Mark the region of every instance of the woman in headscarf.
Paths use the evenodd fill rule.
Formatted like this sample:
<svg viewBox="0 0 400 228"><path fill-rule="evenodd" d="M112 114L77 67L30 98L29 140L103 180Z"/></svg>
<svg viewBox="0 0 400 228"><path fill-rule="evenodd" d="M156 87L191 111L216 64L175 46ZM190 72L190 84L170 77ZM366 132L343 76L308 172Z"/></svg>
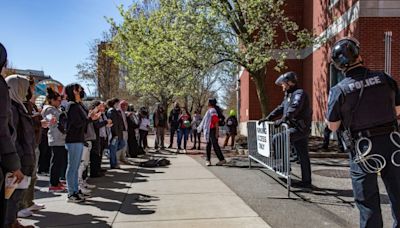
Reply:
<svg viewBox="0 0 400 228"><path fill-rule="evenodd" d="M33 173L35 165L35 139L34 137L35 133L31 116L23 103L28 94L32 93L29 83L29 81L25 76L13 75L6 78L6 81L10 89L9 90L11 101L11 108L13 116L13 124L16 134L14 137L15 146L20 159L22 173L26 176L31 177ZM5 224L10 227L24 227L17 220L18 204L21 202L23 194L25 190L20 189L16 189L7 204L6 219ZM32 225L27 227L33 227Z"/></svg>

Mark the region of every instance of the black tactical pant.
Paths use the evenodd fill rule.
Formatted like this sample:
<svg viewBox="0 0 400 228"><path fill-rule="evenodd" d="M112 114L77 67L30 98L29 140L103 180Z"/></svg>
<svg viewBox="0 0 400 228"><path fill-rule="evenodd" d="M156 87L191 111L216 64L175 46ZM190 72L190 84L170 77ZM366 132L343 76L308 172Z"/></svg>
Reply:
<svg viewBox="0 0 400 228"><path fill-rule="evenodd" d="M365 228L372 228L383 227L383 223L380 204L380 195L378 187L377 174L373 173L368 173L360 164L355 162L354 155L353 153L350 159L350 167L353 189L354 196L356 204L360 212L360 227ZM396 167L391 161L391 157L394 151L399 150L391 141L389 133L385 135L370 137L372 144L372 149L370 154L380 154L386 159L386 166L381 172L381 177L384 183L391 203L392 213L394 220L393 228L400 228L400 167ZM400 163L400 154L398 154L396 158L397 163Z"/></svg>
<svg viewBox="0 0 400 228"><path fill-rule="evenodd" d="M4 176L1 167L0 168L0 228L6 227L5 226L5 220L6 208L6 204L4 188Z"/></svg>

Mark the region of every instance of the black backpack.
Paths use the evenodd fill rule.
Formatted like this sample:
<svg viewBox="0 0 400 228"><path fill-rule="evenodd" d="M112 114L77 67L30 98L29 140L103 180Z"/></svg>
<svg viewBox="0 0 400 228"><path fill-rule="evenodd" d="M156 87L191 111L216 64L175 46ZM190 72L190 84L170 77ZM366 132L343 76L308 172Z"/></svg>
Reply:
<svg viewBox="0 0 400 228"><path fill-rule="evenodd" d="M220 107L218 106L215 107L215 108L217 112L219 120L219 126L225 126L226 122L225 124L225 116L224 116L222 111Z"/></svg>
<svg viewBox="0 0 400 228"><path fill-rule="evenodd" d="M57 127L60 132L64 134L68 133L67 132L68 126L68 113L67 115L70 105L75 102L68 102L68 106L66 107L61 107L62 112L61 113L58 120Z"/></svg>

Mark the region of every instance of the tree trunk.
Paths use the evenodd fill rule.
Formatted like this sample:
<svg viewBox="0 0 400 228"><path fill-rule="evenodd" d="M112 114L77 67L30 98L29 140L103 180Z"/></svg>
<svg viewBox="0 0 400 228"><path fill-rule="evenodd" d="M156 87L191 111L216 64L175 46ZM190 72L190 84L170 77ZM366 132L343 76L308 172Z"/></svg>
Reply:
<svg viewBox="0 0 400 228"><path fill-rule="evenodd" d="M268 108L267 97L265 87L265 78L266 74L265 69L262 69L260 70L250 74L253 79L256 86L256 89L258 97L260 104L262 115L263 118L267 117L268 113Z"/></svg>

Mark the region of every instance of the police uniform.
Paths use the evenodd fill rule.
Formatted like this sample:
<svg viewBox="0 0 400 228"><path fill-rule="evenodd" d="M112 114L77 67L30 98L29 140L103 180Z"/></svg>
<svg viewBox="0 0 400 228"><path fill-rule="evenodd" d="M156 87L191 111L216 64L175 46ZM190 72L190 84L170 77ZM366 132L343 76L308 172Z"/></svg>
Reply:
<svg viewBox="0 0 400 228"><path fill-rule="evenodd" d="M346 78L331 89L328 101L328 109L326 117L329 122L336 122L341 121L342 127L349 130L353 141L361 137L366 137L370 139L372 143L372 149L370 154L379 154L384 157L386 161L386 165L381 172L381 176L385 184L391 203L393 215L395 222L393 227L400 227L400 167L396 167L391 161L391 157L393 152L399 149L392 142L390 138L390 133L397 130L397 126L395 106L400 106L400 94L396 82L389 76L382 72L373 72L364 67L359 66L346 72ZM360 227L383 227L380 205L380 197L377 180L377 174L369 172L356 160L355 149L347 150L351 152L350 161L350 165L353 189L356 204L360 211Z"/></svg>
<svg viewBox="0 0 400 228"><path fill-rule="evenodd" d="M269 114L266 120L272 120L282 115L282 118L276 122L278 126L282 123L287 123L289 127L290 140L299 158L301 167L302 175L302 182L303 184L311 186L311 171L309 154L308 149L308 139L311 132L311 125L312 111L311 111L309 98L305 91L301 89L296 86L294 86L287 91L284 99L282 103L274 110ZM274 136L274 142L278 136Z"/></svg>

